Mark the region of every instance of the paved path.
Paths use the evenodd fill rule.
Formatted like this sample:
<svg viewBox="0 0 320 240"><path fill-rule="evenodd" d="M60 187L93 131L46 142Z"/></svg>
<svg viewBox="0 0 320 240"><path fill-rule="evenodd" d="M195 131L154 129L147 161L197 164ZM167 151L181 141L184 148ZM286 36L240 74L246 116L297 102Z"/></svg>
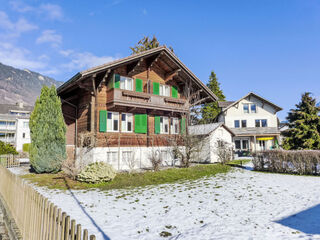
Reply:
<svg viewBox="0 0 320 240"><path fill-rule="evenodd" d="M9 237L7 233L7 229L6 229L3 217L3 214L1 208L0 209L0 240L9 240Z"/></svg>

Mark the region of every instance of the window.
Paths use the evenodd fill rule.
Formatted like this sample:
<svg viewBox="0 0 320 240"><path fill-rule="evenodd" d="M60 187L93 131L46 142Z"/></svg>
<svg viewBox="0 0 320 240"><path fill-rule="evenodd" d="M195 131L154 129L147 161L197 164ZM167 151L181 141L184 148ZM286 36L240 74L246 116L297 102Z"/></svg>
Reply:
<svg viewBox="0 0 320 240"><path fill-rule="evenodd" d="M160 133L163 134L168 134L169 132L169 121L168 117L160 117Z"/></svg>
<svg viewBox="0 0 320 240"><path fill-rule="evenodd" d="M15 122L8 122L7 124L10 126L15 126Z"/></svg>
<svg viewBox="0 0 320 240"><path fill-rule="evenodd" d="M122 162L124 163L128 163L128 164L132 162L133 161L132 157L133 157L132 151L123 151L122 154Z"/></svg>
<svg viewBox="0 0 320 240"><path fill-rule="evenodd" d="M0 121L0 126L6 126L6 121Z"/></svg>
<svg viewBox="0 0 320 240"><path fill-rule="evenodd" d="M256 113L256 104L251 104L251 113Z"/></svg>
<svg viewBox="0 0 320 240"><path fill-rule="evenodd" d="M170 160L170 153L168 151L162 150L160 154L161 159L162 161L166 161Z"/></svg>
<svg viewBox="0 0 320 240"><path fill-rule="evenodd" d="M239 140L235 140L235 149L241 149L241 141Z"/></svg>
<svg viewBox="0 0 320 240"><path fill-rule="evenodd" d="M23 122L23 126L24 128L28 128L29 126L29 122Z"/></svg>
<svg viewBox="0 0 320 240"><path fill-rule="evenodd" d="M249 149L249 141L247 140L242 140L242 149L246 150Z"/></svg>
<svg viewBox="0 0 320 240"><path fill-rule="evenodd" d="M240 121L239 120L235 120L234 123L234 127L236 128L240 128Z"/></svg>
<svg viewBox="0 0 320 240"><path fill-rule="evenodd" d="M263 127L267 127L267 120L266 119L262 119L261 122L261 126Z"/></svg>
<svg viewBox="0 0 320 240"><path fill-rule="evenodd" d="M124 132L131 132L134 130L132 129L133 123L133 115L130 113L122 113L121 116L121 131Z"/></svg>
<svg viewBox="0 0 320 240"><path fill-rule="evenodd" d="M243 104L243 107L244 113L249 113L249 104Z"/></svg>
<svg viewBox="0 0 320 240"><path fill-rule="evenodd" d="M245 120L241 120L241 126L242 128L246 128L247 126L247 121Z"/></svg>
<svg viewBox="0 0 320 240"><path fill-rule="evenodd" d="M178 134L179 132L179 122L178 118L171 118L171 130L170 128L171 134Z"/></svg>
<svg viewBox="0 0 320 240"><path fill-rule="evenodd" d="M115 112L108 112L107 115L107 131L110 132L115 132L119 131L119 113Z"/></svg>
<svg viewBox="0 0 320 240"><path fill-rule="evenodd" d="M261 120L257 119L256 121L255 119L255 127L267 127L267 119L263 119Z"/></svg>
<svg viewBox="0 0 320 240"><path fill-rule="evenodd" d="M25 134L26 135L24 132L22 137L25 138Z"/></svg>
<svg viewBox="0 0 320 240"><path fill-rule="evenodd" d="M170 86L160 84L160 96L168 96L169 98L170 94Z"/></svg>
<svg viewBox="0 0 320 240"><path fill-rule="evenodd" d="M112 164L113 164L117 163L118 157L118 152L114 151L112 152L107 152L107 163Z"/></svg>
<svg viewBox="0 0 320 240"><path fill-rule="evenodd" d="M255 127L260 127L261 125L260 124L260 120L255 120Z"/></svg>
<svg viewBox="0 0 320 240"><path fill-rule="evenodd" d="M120 76L120 89L129 90L131 90L132 92L133 88L133 80L132 78Z"/></svg>

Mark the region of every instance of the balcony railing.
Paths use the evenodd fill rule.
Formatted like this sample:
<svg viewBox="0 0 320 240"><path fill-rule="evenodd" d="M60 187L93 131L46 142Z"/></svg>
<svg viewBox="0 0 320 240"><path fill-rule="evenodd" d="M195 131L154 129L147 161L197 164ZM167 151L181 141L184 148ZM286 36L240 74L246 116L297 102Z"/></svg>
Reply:
<svg viewBox="0 0 320 240"><path fill-rule="evenodd" d="M107 105L116 105L138 107L152 109L161 110L165 110L183 112L188 112L188 105L186 99L178 99L170 97L161 96L140 92L131 91L119 89L110 89L107 93Z"/></svg>

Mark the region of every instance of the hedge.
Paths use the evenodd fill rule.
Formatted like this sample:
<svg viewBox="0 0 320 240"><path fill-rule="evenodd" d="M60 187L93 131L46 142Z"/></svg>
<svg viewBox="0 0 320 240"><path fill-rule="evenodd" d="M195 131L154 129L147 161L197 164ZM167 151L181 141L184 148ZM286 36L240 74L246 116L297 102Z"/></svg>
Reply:
<svg viewBox="0 0 320 240"><path fill-rule="evenodd" d="M31 143L27 143L23 144L23 152L29 152L30 144Z"/></svg>
<svg viewBox="0 0 320 240"><path fill-rule="evenodd" d="M269 150L258 152L253 154L253 160L254 170L263 171L275 172L280 173L290 173L304 175L320 175L320 150Z"/></svg>

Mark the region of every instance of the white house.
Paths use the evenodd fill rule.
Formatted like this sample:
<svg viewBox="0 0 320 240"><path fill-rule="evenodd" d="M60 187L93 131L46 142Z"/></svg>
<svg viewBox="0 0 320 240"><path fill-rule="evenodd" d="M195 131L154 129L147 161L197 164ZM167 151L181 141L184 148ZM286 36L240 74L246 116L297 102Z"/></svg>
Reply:
<svg viewBox="0 0 320 240"><path fill-rule="evenodd" d="M277 115L278 111L282 110L282 108L256 94L251 92L237 101L218 102L219 106L222 110L216 119L219 122L223 123L235 133L233 140L236 152L239 156L249 154L250 152L274 148L279 146L280 135L279 126L279 121Z"/></svg>
<svg viewBox="0 0 320 240"><path fill-rule="evenodd" d="M189 126L188 128L189 134L199 136L206 136L206 137L202 146L201 152L199 154L198 159L200 162L204 162L209 163L219 162L218 156L217 154L218 140L221 140L230 144L231 148L233 143L232 142L234 134L225 124L221 123L211 123L213 124L208 124Z"/></svg>
<svg viewBox="0 0 320 240"><path fill-rule="evenodd" d="M22 151L23 147L23 144L31 142L30 136L29 121L30 114L33 108L32 106L24 106L23 103L17 103L16 105L6 104L0 104L0 141L4 142L9 143L14 146L18 151Z"/></svg>

